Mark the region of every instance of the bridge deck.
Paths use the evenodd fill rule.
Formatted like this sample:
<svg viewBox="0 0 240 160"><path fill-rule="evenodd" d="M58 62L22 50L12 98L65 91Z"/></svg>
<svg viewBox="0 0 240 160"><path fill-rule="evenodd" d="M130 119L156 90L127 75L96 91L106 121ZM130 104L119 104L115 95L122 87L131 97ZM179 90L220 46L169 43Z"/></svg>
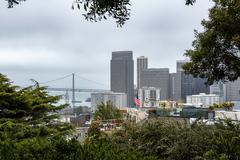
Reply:
<svg viewBox="0 0 240 160"><path fill-rule="evenodd" d="M73 90L76 92L111 92L109 90L101 89L77 89L77 88ZM73 89L71 88L46 88L46 90L51 91L71 91L72 93Z"/></svg>

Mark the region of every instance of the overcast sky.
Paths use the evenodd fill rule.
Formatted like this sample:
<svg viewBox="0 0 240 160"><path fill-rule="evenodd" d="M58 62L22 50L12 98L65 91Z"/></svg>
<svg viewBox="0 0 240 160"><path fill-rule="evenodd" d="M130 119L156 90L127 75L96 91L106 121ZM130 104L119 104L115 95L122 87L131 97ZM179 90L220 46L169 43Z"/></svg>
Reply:
<svg viewBox="0 0 240 160"><path fill-rule="evenodd" d="M34 79L40 82L44 82L50 80L70 74L74 72L84 77L106 85L99 86L79 80L77 86L81 88L109 88L110 78L110 66L111 52L121 50L132 50L134 54L135 66L136 71L136 57L143 55L149 57L149 67L169 67L171 72L175 72L176 64L176 60L185 59L183 55L185 50L191 48L192 41L194 37L193 29L202 30L201 20L207 17L209 8L212 4L207 0L198 1L194 6L185 6L184 0L176 0L172 1L166 0L131 0L131 18L122 28L118 28L114 20L103 21L96 23L85 21L79 10L72 10L71 5L73 0L52 0L44 2L41 0L29 0L13 9L7 9L5 0L0 2L0 73L5 74L14 81L15 84L23 86L31 83L29 79ZM71 79L67 79L48 86L70 87Z"/></svg>

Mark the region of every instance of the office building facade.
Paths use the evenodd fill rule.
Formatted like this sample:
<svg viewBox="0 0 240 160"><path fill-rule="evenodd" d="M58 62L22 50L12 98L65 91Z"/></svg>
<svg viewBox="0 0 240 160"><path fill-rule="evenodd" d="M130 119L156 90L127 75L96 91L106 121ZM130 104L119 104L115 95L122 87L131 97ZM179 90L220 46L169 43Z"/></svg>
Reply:
<svg viewBox="0 0 240 160"><path fill-rule="evenodd" d="M218 82L214 83L214 84L210 86L210 94L215 94L220 96L220 101L221 103L226 101L226 85L222 82Z"/></svg>
<svg viewBox="0 0 240 160"><path fill-rule="evenodd" d="M181 73L179 72L175 73L171 73L170 76L170 100L177 101L181 101L182 97L181 99Z"/></svg>
<svg viewBox="0 0 240 160"><path fill-rule="evenodd" d="M232 82L227 82L226 85L226 101L240 101L240 78L238 78L238 79Z"/></svg>
<svg viewBox="0 0 240 160"><path fill-rule="evenodd" d="M141 74L142 72L143 71L148 69L148 58L143 56L141 56L137 58L137 89L140 89Z"/></svg>
<svg viewBox="0 0 240 160"><path fill-rule="evenodd" d="M206 80L206 79L199 78L195 78L191 75L187 74L185 74L183 68L182 70L182 66L188 61L182 60L179 61L177 61L177 66L176 71L177 69L178 79L180 76L181 90L181 100L186 101L186 97L189 95L194 95L198 94L203 93L209 94L210 90L210 86L205 84ZM177 80L175 85L179 85L179 80L178 82Z"/></svg>
<svg viewBox="0 0 240 160"><path fill-rule="evenodd" d="M152 87L159 88L161 91L160 100L168 100L169 98L169 77L170 79L169 73L169 69L167 68L149 68L151 69L143 70L140 77L141 79L140 84L140 88L145 87Z"/></svg>
<svg viewBox="0 0 240 160"><path fill-rule="evenodd" d="M126 93L127 95L127 106L129 107L133 106L134 94L134 66L133 55L132 51L119 51L115 52L112 52L111 67L110 75L111 73L111 91L121 93Z"/></svg>
<svg viewBox="0 0 240 160"><path fill-rule="evenodd" d="M184 60L177 61L176 66L176 73L169 73L169 69L167 68L148 68L148 61L147 57L142 56L137 59L137 88L138 90L144 87L152 87L159 88L161 91L161 95L160 100L169 100L186 102L186 97L189 95L194 95L198 94L203 93L209 94L210 90L209 86L205 84L206 80L204 79L199 78L195 78L191 75L185 74L183 69L182 66L188 61Z"/></svg>

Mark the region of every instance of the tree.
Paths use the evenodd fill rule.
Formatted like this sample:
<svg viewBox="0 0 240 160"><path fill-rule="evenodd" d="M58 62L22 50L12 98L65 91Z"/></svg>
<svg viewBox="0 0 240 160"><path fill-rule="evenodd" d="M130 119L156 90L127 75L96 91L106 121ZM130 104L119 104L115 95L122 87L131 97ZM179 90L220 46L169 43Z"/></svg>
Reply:
<svg viewBox="0 0 240 160"><path fill-rule="evenodd" d="M237 79L240 75L240 14L240 0L213 0L214 5L209 11L209 20L203 20L202 23L204 30L202 33L195 32L195 38L196 38L193 42L193 49L187 50L185 55L189 57L191 61L185 65L183 67L187 73L191 74L196 77L207 78L208 84L212 84L216 81L233 81Z"/></svg>
<svg viewBox="0 0 240 160"><path fill-rule="evenodd" d="M229 102L225 102L220 104L216 104L214 103L213 105L209 106L210 111L211 110L218 109L224 109L228 111L231 111L233 109L234 103Z"/></svg>
<svg viewBox="0 0 240 160"><path fill-rule="evenodd" d="M226 102L220 105L226 110L231 111L233 109L234 103L228 102Z"/></svg>
<svg viewBox="0 0 240 160"><path fill-rule="evenodd" d="M73 4L72 5L72 9L76 8L79 9L83 8L84 9L86 13L82 15L86 18L85 19L90 21L93 22L101 21L103 19L107 19L107 17L110 17L115 19L117 24L120 26L124 25L127 20L129 20L130 14L130 0L74 0ZM17 4L27 0L6 0L8 3L8 8L12 8ZM193 3L197 0L185 0L187 6L188 5L193 5Z"/></svg>
<svg viewBox="0 0 240 160"><path fill-rule="evenodd" d="M118 109L114 106L113 105L109 100L107 103L102 102L101 104L97 105L97 108L94 114L94 119L97 120L106 120L115 119L119 119L123 118L123 116L120 110Z"/></svg>
<svg viewBox="0 0 240 160"><path fill-rule="evenodd" d="M88 137L94 136L98 136L97 137L101 135L100 126L100 122L99 121L95 121L93 122L92 122L88 130Z"/></svg>
<svg viewBox="0 0 240 160"><path fill-rule="evenodd" d="M9 79L5 75L0 74L0 139L3 140L8 139L16 141L20 141L26 139L37 137L46 137L63 136L68 135L71 131L72 127L64 123L61 123L58 119L57 111L65 107L65 105L56 106L56 102L61 98L57 96L51 96L47 94L44 87L40 87L36 81L35 85L25 88L21 89L16 86L12 85Z"/></svg>
<svg viewBox="0 0 240 160"><path fill-rule="evenodd" d="M94 139L89 139L87 146L89 147L89 151L92 159L157 159L196 160L200 160L207 159L205 160L229 159L239 159L240 155L240 137L239 139L240 127L239 122L223 121L219 121L212 125L207 125L200 121L191 125L187 123L182 119L166 118L158 118L154 119L150 119L138 124L128 123L126 126L110 135L103 135L99 137L97 141Z"/></svg>
<svg viewBox="0 0 240 160"><path fill-rule="evenodd" d="M239 159L240 155L240 122L223 121L219 121L212 125L207 125L200 121L191 125L180 119L165 118L151 119L136 124L130 123L125 123L121 129L115 131L110 134L101 134L98 123L91 127L92 132L85 143L81 144L74 139L69 140L65 137L67 129L65 125L55 120L56 117L55 112L63 106L55 106L54 103L58 97L48 95L43 88L36 84L30 87L22 89L13 86L5 76L0 75L0 160L4 160L9 159L13 160L24 159L44 159L48 160L61 159L67 159L71 160L80 159L94 159L92 160L104 159L108 160L115 159L119 160L124 159L138 160L173 159L181 160L202 159L210 160L215 159ZM102 105L106 109L101 109L101 113L108 113L104 111L112 111L108 108L115 109L110 102ZM107 117L102 119L108 119Z"/></svg>
<svg viewBox="0 0 240 160"><path fill-rule="evenodd" d="M167 103L165 102L161 102L160 105L161 108L165 109L167 105Z"/></svg>
<svg viewBox="0 0 240 160"><path fill-rule="evenodd" d="M7 77L1 74L0 75L0 160L13 159L44 159L48 160L53 159L76 159L76 157L82 157L86 154L82 151L81 144L74 139L69 140L68 138L71 134L73 129L70 125L63 123L59 121L57 111L65 107L65 105L56 105L56 103L60 97L58 96L49 96L44 87L40 87L38 83L34 81L34 85L22 89L13 85Z"/></svg>

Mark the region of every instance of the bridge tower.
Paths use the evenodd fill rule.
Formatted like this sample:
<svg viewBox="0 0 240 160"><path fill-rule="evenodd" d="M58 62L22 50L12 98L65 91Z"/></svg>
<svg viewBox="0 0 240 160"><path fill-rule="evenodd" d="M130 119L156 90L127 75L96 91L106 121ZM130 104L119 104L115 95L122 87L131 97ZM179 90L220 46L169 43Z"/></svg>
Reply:
<svg viewBox="0 0 240 160"><path fill-rule="evenodd" d="M66 90L65 97L65 103L68 104L69 104L69 98L70 100L68 90Z"/></svg>
<svg viewBox="0 0 240 160"><path fill-rule="evenodd" d="M72 107L75 107L75 75L76 74L72 73Z"/></svg>

